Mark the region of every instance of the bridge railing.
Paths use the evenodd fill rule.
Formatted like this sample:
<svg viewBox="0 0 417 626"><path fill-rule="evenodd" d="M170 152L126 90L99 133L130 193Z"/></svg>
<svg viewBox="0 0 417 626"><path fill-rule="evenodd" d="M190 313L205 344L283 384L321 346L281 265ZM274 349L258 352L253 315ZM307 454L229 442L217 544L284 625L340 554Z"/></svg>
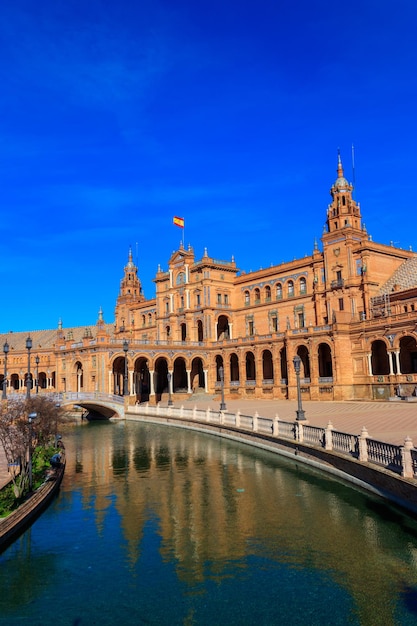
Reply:
<svg viewBox="0 0 417 626"><path fill-rule="evenodd" d="M310 446L336 452L342 455L355 458L360 462L374 464L407 478L417 478L417 452L410 438L406 438L404 444L399 446L375 440L369 437L367 430L363 428L360 435L355 435L334 430L331 421L325 428L312 426L299 421L289 421L281 420L277 415L273 418L261 416L256 412L253 416L210 409L201 410L196 407L189 409L182 407L151 406L146 403L128 407L126 414L161 417L166 417L198 423L203 423L219 425L224 428L231 427L240 431L266 436L272 439L284 439L306 444Z"/></svg>
<svg viewBox="0 0 417 626"><path fill-rule="evenodd" d="M57 397L63 402L71 402L75 403L85 401L91 401L104 402L108 404L117 404L124 405L124 397L122 396L97 392L63 392Z"/></svg>

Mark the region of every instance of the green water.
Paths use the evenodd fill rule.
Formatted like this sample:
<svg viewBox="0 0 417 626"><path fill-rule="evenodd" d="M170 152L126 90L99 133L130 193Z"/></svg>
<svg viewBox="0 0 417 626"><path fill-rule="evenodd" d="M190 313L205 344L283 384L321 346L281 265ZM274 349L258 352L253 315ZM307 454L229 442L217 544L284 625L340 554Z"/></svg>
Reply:
<svg viewBox="0 0 417 626"><path fill-rule="evenodd" d="M417 624L417 523L409 517L355 489L272 454L207 435L167 427L134 423L104 423L79 426L65 434L68 463L60 495L30 530L0 556L0 625L129 625L266 624L398 625Z"/></svg>

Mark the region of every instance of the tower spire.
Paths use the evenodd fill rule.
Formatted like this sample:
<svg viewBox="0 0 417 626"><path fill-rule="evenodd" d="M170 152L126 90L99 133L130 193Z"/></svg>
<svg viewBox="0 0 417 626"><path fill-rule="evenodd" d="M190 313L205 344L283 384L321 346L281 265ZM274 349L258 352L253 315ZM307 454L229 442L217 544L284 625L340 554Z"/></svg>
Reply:
<svg viewBox="0 0 417 626"><path fill-rule="evenodd" d="M337 172L338 178L343 178L344 176L344 174L342 162L341 157L340 150L338 147L338 161Z"/></svg>
<svg viewBox="0 0 417 626"><path fill-rule="evenodd" d="M330 193L332 197L332 203L329 205L327 213L327 231L329 234L336 231L341 231L346 228L361 229L361 218L359 205L354 200L352 196L353 185L347 181L344 175L343 165L340 153L340 149L338 149L337 160L337 178L330 189Z"/></svg>

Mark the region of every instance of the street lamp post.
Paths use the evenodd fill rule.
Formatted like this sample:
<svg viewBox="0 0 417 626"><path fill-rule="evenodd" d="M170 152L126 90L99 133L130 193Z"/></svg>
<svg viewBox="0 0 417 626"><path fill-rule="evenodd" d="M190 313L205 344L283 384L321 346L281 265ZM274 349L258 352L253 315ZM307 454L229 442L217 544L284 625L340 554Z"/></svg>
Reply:
<svg viewBox="0 0 417 626"><path fill-rule="evenodd" d="M168 383L168 406L172 406L173 404L172 398L171 395L171 384L172 376L170 372L169 371L167 375Z"/></svg>
<svg viewBox="0 0 417 626"><path fill-rule="evenodd" d="M296 412L297 418L296 416L297 421L301 421L305 420L305 412L302 407L301 391L300 384L300 373L301 359L297 354L293 360L294 367L296 376L297 386L297 395L298 407Z"/></svg>
<svg viewBox="0 0 417 626"><path fill-rule="evenodd" d="M26 348L28 351L28 363L27 382L27 386L26 395L27 399L30 399L31 386L31 382L30 361L30 351L32 347L32 340L30 336L28 336L26 340Z"/></svg>
<svg viewBox="0 0 417 626"><path fill-rule="evenodd" d="M33 412L28 415L29 427L29 451L28 449L29 457L29 492L33 491L32 490L33 483L32 468L32 445L33 431L32 424L33 420L37 418L38 414L35 412Z"/></svg>
<svg viewBox="0 0 417 626"><path fill-rule="evenodd" d="M40 359L38 355L35 357L36 369L36 378L35 382L36 386L36 394L38 394L39 390L39 380L38 375L39 377L39 365Z"/></svg>
<svg viewBox="0 0 417 626"><path fill-rule="evenodd" d="M123 396L128 395L128 370L127 355L129 347L128 341L124 339L123 346L123 350L125 354L124 374L123 387Z"/></svg>
<svg viewBox="0 0 417 626"><path fill-rule="evenodd" d="M6 340L3 347L4 357L4 375L2 393L2 399L6 399L7 397L7 360L9 349L9 345Z"/></svg>
<svg viewBox="0 0 417 626"><path fill-rule="evenodd" d="M220 411L222 411L226 410L226 405L224 401L224 370L223 366L219 366L219 372L221 387L221 396Z"/></svg>

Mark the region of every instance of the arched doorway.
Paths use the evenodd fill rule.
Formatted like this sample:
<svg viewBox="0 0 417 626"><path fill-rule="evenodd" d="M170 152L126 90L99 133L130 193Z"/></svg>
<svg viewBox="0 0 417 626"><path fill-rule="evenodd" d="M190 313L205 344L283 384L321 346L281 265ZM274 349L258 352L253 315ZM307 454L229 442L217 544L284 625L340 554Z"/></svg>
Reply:
<svg viewBox="0 0 417 626"><path fill-rule="evenodd" d="M301 346L297 349L297 353L301 360L301 370L300 374L302 380L303 378L305 383L310 381L310 361L309 354L308 350L306 346Z"/></svg>
<svg viewBox="0 0 417 626"><path fill-rule="evenodd" d="M38 377L38 385L40 389L46 389L47 387L47 380L46 373L44 372L39 372Z"/></svg>
<svg viewBox="0 0 417 626"><path fill-rule="evenodd" d="M287 351L285 347L283 347L280 351L280 358L281 380L281 384L283 384L287 385L288 383L288 376L287 355Z"/></svg>
<svg viewBox="0 0 417 626"><path fill-rule="evenodd" d="M220 355L216 355L215 362L216 360L216 380L218 383L221 379L220 374L220 368L223 367L224 369L223 357Z"/></svg>
<svg viewBox="0 0 417 626"><path fill-rule="evenodd" d="M113 367L112 371L113 377L113 393L116 395L123 395L123 387L125 368L125 358L120 356L115 359L113 363Z"/></svg>
<svg viewBox="0 0 417 626"><path fill-rule="evenodd" d="M387 349L385 342L381 340L376 340L372 343L371 350L371 359L372 375L388 375L390 370L389 367L389 360L388 356Z"/></svg>
<svg viewBox="0 0 417 626"><path fill-rule="evenodd" d="M238 356L234 353L233 352L230 356L230 381L233 382L238 382L239 380L239 363Z"/></svg>
<svg viewBox="0 0 417 626"><path fill-rule="evenodd" d="M205 378L202 359L198 357L193 359L191 367L191 388L194 394L200 390L205 392Z"/></svg>
<svg viewBox="0 0 417 626"><path fill-rule="evenodd" d="M249 381L255 381L256 379L256 374L255 361L254 354L251 352L249 350L246 354L245 358L246 368L246 380Z"/></svg>
<svg viewBox="0 0 417 626"><path fill-rule="evenodd" d="M75 391L78 393L82 392L84 387L83 372L83 367L81 362L77 361L74 366L75 382Z"/></svg>
<svg viewBox="0 0 417 626"><path fill-rule="evenodd" d="M409 374L417 372L417 346L415 338L410 336L406 336L400 339L400 370L402 374Z"/></svg>
<svg viewBox="0 0 417 626"><path fill-rule="evenodd" d="M19 375L17 374L12 374L10 378L10 386L12 390L18 391L19 389Z"/></svg>
<svg viewBox="0 0 417 626"><path fill-rule="evenodd" d="M168 369L167 360L163 357L159 357L155 363L154 385L155 391L155 398L157 403L161 401L162 395L164 392L168 392Z"/></svg>
<svg viewBox="0 0 417 626"><path fill-rule="evenodd" d="M173 370L173 374L172 387L174 393L179 392L186 393L188 390L188 386L186 366L185 359L182 357L177 357L174 362Z"/></svg>
<svg viewBox="0 0 417 626"><path fill-rule="evenodd" d="M273 362L272 353L268 350L264 350L262 354L262 367L263 373L262 371L264 381L274 381L274 375Z"/></svg>
<svg viewBox="0 0 417 626"><path fill-rule="evenodd" d="M217 340L229 339L230 337L230 333L229 322L228 317L224 315L220 315L217 322Z"/></svg>
<svg viewBox="0 0 417 626"><path fill-rule="evenodd" d="M331 350L329 345L325 343L321 343L318 347L318 356L319 378L333 378L332 363L332 359Z"/></svg>
<svg viewBox="0 0 417 626"><path fill-rule="evenodd" d="M144 357L139 357L141 358L137 359L134 365L134 372L133 377L134 393L136 396L138 402L140 403L149 401L150 387L150 377L148 363L148 359Z"/></svg>

